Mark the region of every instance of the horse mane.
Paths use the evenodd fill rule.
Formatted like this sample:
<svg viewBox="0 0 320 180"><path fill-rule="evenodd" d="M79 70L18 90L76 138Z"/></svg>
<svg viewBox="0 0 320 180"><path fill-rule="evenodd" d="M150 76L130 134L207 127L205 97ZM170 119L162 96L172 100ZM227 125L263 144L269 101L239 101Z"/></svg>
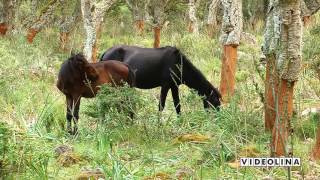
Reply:
<svg viewBox="0 0 320 180"><path fill-rule="evenodd" d="M88 62L83 54L84 53L79 53L75 54L72 54L71 57L70 56L66 62L68 63L68 66L70 66L74 68L78 68L78 69L82 70L85 65L89 64L89 62Z"/></svg>
<svg viewBox="0 0 320 180"><path fill-rule="evenodd" d="M216 88L210 83L199 69L193 65L186 55L182 53L179 49L174 47L178 56L179 65L181 62L182 64L183 70L183 77L188 77L184 79L194 79L194 81L190 82L183 82L188 86L189 86L194 89L198 90L200 92L201 90L203 94L209 95L212 93L216 96L220 98L222 97L220 93L217 88Z"/></svg>
<svg viewBox="0 0 320 180"><path fill-rule="evenodd" d="M57 86L59 89L63 89L67 86L70 86L72 82L79 81L79 79L82 83L81 79L85 78L85 74L84 69L87 64L89 64L82 53L78 53L76 54L72 54L61 66L58 76L58 81Z"/></svg>

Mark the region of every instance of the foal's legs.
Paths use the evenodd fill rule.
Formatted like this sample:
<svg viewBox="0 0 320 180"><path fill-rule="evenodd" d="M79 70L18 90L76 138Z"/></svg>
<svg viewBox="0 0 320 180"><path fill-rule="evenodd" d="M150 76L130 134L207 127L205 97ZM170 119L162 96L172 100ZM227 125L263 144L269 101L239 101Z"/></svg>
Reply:
<svg viewBox="0 0 320 180"><path fill-rule="evenodd" d="M179 97L179 93L178 86L175 85L171 87L171 91L174 102L175 110L176 108L176 113L179 115L181 111L181 107Z"/></svg>
<svg viewBox="0 0 320 180"><path fill-rule="evenodd" d="M73 118L73 111L72 113L73 105L73 101L72 97L68 96L66 96L67 114L66 112L67 124L67 130L69 134L72 134L72 125L71 123L73 122L71 122Z"/></svg>
<svg viewBox="0 0 320 180"><path fill-rule="evenodd" d="M162 86L161 89L160 99L159 106L159 111L163 111L164 107L165 107L165 103L167 95L169 88L169 86Z"/></svg>
<svg viewBox="0 0 320 180"><path fill-rule="evenodd" d="M79 117L79 112L80 98L82 97L78 96L66 96L67 100L67 115L66 113L67 121L67 130L69 134L73 134L77 133L77 125ZM72 119L74 123L74 128L72 131Z"/></svg>
<svg viewBox="0 0 320 180"><path fill-rule="evenodd" d="M81 97L80 96L76 98L74 98L75 103L74 101L75 104L73 105L75 105L74 110L74 116L75 118L73 119L74 125L73 134L77 134L78 128L79 111L79 109Z"/></svg>

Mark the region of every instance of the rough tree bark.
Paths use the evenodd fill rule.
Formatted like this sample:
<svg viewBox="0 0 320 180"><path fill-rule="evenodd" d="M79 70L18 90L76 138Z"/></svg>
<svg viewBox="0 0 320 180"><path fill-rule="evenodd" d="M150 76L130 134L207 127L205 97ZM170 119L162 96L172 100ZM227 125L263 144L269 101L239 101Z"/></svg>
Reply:
<svg viewBox="0 0 320 180"><path fill-rule="evenodd" d="M15 13L14 15L14 10L15 0L0 0L0 36L4 36L8 31L8 30L12 29L13 24L12 23Z"/></svg>
<svg viewBox="0 0 320 180"><path fill-rule="evenodd" d="M301 60L302 23L300 16L300 0L270 0L268 9L268 13L264 37L263 52L267 59L266 80L265 94L266 98L265 107L265 129L272 132L271 155L276 156L287 156L291 154L288 148L288 138L291 131L290 122L293 110L293 93L295 82L298 80Z"/></svg>
<svg viewBox="0 0 320 180"><path fill-rule="evenodd" d="M68 9L64 6L62 6L62 17L61 21L59 25L60 33L60 48L65 51L68 50L67 45L67 41L68 43L70 33L72 32L81 18L81 6L80 1L76 1L73 12L69 15L68 13L69 9Z"/></svg>
<svg viewBox="0 0 320 180"><path fill-rule="evenodd" d="M144 31L144 25L146 12L148 1L146 0L126 0L127 3L132 13L134 22L135 22L136 29L139 35L143 35Z"/></svg>
<svg viewBox="0 0 320 180"><path fill-rule="evenodd" d="M320 160L320 123L318 126L316 138L316 142L311 155L313 159L318 160ZM320 76L319 79L320 81Z"/></svg>
<svg viewBox="0 0 320 180"><path fill-rule="evenodd" d="M159 48L160 46L160 39L161 29L164 22L164 9L168 0L150 0L150 14L153 18L153 24L154 38L154 42L153 47L155 48Z"/></svg>
<svg viewBox="0 0 320 180"><path fill-rule="evenodd" d="M305 27L309 25L311 16L317 12L320 8L320 0L301 0L301 16Z"/></svg>
<svg viewBox="0 0 320 180"><path fill-rule="evenodd" d="M218 7L221 2L220 0L212 0L209 5L208 8L207 24L207 29L209 37L212 37L215 32L216 32L217 26L217 15Z"/></svg>
<svg viewBox="0 0 320 180"><path fill-rule="evenodd" d="M54 18L54 13L57 8L61 2L62 0L51 0L46 7L42 10L40 16L35 20L37 21L32 22L31 25L29 25L27 36L27 41L30 43L32 43L34 38L37 34L39 32L45 27L53 22Z"/></svg>
<svg viewBox="0 0 320 180"><path fill-rule="evenodd" d="M231 96L233 95L235 86L235 77L237 58L237 48L240 42L240 37L242 30L242 0L222 0L223 7L224 11L222 26L222 33L220 38L223 46L222 65L221 73L220 90L222 97L224 101L228 101Z"/></svg>
<svg viewBox="0 0 320 180"><path fill-rule="evenodd" d="M198 24L198 20L196 16L197 8L197 3L196 1L198 0L189 0L188 7L189 7L188 12L188 20L189 18L188 31L191 33L193 33L197 35L199 34Z"/></svg>
<svg viewBox="0 0 320 180"><path fill-rule="evenodd" d="M97 38L99 37L101 30L101 23L103 22L103 18L105 13L112 5L115 1L116 0L105 0L98 2L97 2L93 0L81 0L81 7L83 19L84 27L86 34L86 39L85 39L83 52L86 58L89 62L96 62L97 54Z"/></svg>

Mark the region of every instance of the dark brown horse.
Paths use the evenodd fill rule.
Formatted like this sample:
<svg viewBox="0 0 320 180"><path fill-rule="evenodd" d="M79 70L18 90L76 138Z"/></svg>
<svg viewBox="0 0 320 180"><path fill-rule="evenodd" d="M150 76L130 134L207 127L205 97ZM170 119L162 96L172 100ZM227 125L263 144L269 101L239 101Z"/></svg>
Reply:
<svg viewBox="0 0 320 180"><path fill-rule="evenodd" d="M132 87L134 80L134 74L128 65L124 63L117 61L103 61L96 63L88 63L88 62L83 55L79 53L80 54L73 55L66 61L62 65L58 76L57 87L66 97L67 112L66 116L67 120L67 129L70 134L75 134L77 131L77 125L79 117L79 109L80 101L81 97L90 98L94 97L102 84L108 83L112 83L114 85L120 85L126 82ZM73 131L71 123L73 119L74 125Z"/></svg>

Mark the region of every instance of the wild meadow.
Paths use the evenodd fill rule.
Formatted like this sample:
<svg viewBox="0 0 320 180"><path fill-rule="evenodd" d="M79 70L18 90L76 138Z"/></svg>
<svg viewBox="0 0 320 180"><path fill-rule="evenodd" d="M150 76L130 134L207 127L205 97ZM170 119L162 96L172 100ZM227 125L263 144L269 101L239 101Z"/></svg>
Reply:
<svg viewBox="0 0 320 180"><path fill-rule="evenodd" d="M224 104L220 111L204 111L201 99L196 93L185 86L181 86L181 102L182 112L181 116L176 116L170 92L164 112L158 113L158 105L160 88L144 90L121 87L117 88L105 86L96 98L82 100L80 111L79 134L73 136L66 133L66 116L65 97L56 87L57 74L61 64L70 56L70 52L60 51L57 29L52 28L44 30L34 40L33 44L28 44L23 33L17 32L0 39L0 179L86 179L90 178L119 179L289 179L315 179L320 177L320 166L308 159L315 140L316 130L320 117L315 113L301 114L306 108L320 106L320 83L313 68L313 62L311 58L320 52L320 39L317 18L313 25L304 31L303 69L295 90L294 113L292 124L294 132L290 139L294 155L301 158L302 166L290 169L282 167L259 168L255 167L239 167L239 157L268 157L270 153L270 134L264 130L264 106L263 101L265 65L261 59L262 30L252 31L257 42L250 43L244 42L239 46L236 80L236 92L229 104ZM197 66L215 87L219 87L221 63L221 47L218 36L210 38L205 34L195 35L177 31L183 26L176 24L165 29L161 36L161 46L176 46ZM152 47L153 35L148 31L143 35L138 35L127 29L113 25L112 20L106 20L98 45L100 54L114 45L125 44ZM68 42L74 51L81 51L83 31L77 28ZM119 112L119 108L134 110L134 120L130 119L125 110ZM123 100L128 100L126 104L121 104Z"/></svg>

